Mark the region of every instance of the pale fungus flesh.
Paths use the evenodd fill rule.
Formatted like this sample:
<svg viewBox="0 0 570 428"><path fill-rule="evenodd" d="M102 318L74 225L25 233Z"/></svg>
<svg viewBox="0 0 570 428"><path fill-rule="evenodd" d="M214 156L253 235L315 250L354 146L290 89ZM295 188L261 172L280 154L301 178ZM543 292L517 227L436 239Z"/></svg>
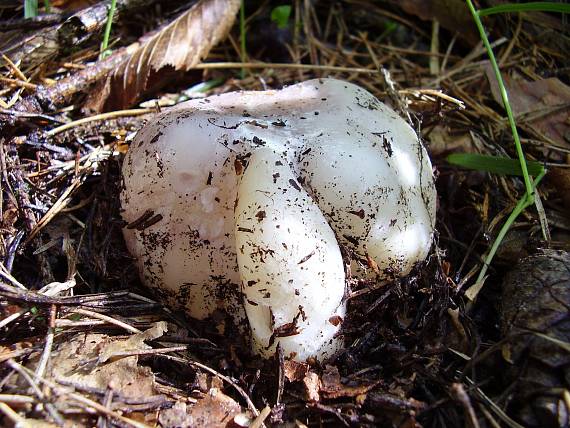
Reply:
<svg viewBox="0 0 570 428"><path fill-rule="evenodd" d="M204 319L220 308L239 321L249 323L254 350L265 357L274 354L278 342L286 356L302 361L312 357L322 360L342 347L340 331L345 315L345 266L348 258L361 267L372 266L381 279L407 275L415 264L426 258L433 238L436 194L429 156L411 127L393 111L361 87L335 79L318 79L296 84L280 90L236 92L189 101L158 115L137 134L125 159L123 170L124 188L121 194L124 221L129 225L123 230L128 248L135 257L142 280L170 305L184 307L190 316ZM355 269L358 276L366 269Z"/></svg>

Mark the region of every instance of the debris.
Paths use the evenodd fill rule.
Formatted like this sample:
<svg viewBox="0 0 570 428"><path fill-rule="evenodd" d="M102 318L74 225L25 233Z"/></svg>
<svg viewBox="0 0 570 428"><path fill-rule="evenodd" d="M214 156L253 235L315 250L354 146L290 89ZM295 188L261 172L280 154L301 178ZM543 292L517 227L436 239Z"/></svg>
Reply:
<svg viewBox="0 0 570 428"><path fill-rule="evenodd" d="M192 427L201 427L226 428L238 414L241 420L243 417L241 406L235 401L226 395L220 390L216 388L211 388L204 398L199 399L195 404L189 404L179 401L170 409L162 411L159 417L159 420L163 428L173 428L185 426Z"/></svg>

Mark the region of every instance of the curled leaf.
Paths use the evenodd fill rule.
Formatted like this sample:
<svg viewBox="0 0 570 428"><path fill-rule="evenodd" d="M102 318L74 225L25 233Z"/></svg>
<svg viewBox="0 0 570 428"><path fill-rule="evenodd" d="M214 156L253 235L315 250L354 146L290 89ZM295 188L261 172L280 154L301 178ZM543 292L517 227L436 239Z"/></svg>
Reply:
<svg viewBox="0 0 570 428"><path fill-rule="evenodd" d="M122 108L132 105L143 94L164 84L168 79L160 78L169 75L168 71L187 71L197 64L209 53L210 49L227 35L233 23L240 6L240 0L201 0L191 8L142 44L116 69L110 80L110 86L107 97L102 104L106 104L107 108Z"/></svg>

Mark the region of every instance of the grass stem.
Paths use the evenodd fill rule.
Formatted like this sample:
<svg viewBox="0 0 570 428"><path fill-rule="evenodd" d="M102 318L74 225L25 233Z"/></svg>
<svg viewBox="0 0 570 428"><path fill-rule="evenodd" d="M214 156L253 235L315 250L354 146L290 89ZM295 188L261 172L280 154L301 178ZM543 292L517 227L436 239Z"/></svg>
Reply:
<svg viewBox="0 0 570 428"><path fill-rule="evenodd" d="M24 5L24 18L33 18L38 16L38 0L25 0Z"/></svg>
<svg viewBox="0 0 570 428"><path fill-rule="evenodd" d="M478 12L479 17L482 17L500 13L541 11L544 12L549 12L570 13L570 5L554 2L529 2L527 3L504 4L480 10Z"/></svg>
<svg viewBox="0 0 570 428"><path fill-rule="evenodd" d="M478 11L475 9L471 0L466 0L479 32L490 59L491 63L499 88L504 107L506 111L514 141L516 150L520 163L523 177L527 194L532 195L533 189L531 179L529 175L525 158L514 117L499 67L479 15Z"/></svg>
<svg viewBox="0 0 570 428"><path fill-rule="evenodd" d="M100 55L101 58L104 57L108 47L113 19L115 14L116 6L116 0L112 0L108 14L104 34L103 40L101 44Z"/></svg>
<svg viewBox="0 0 570 428"><path fill-rule="evenodd" d="M518 217L526 208L534 203L534 190L546 173L544 170L534 181L533 186L533 193L526 193L519 201L503 225L486 257L482 268L476 281L476 284L480 283L484 278L492 260L494 257L503 239L512 225Z"/></svg>

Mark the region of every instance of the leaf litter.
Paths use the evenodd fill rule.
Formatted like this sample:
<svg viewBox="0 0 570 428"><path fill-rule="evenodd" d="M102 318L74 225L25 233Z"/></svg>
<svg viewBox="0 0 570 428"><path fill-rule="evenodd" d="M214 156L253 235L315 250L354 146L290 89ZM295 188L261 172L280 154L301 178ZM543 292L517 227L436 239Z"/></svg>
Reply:
<svg viewBox="0 0 570 428"><path fill-rule="evenodd" d="M474 310L466 312L463 293L475 280L483 256L502 221L523 191L520 179L457 169L444 161L446 154L462 152L515 157L503 112L488 81L486 54L472 37L458 37L457 30L467 28L460 2L450 2L450 13L436 3L391 5L365 0L329 2L294 2L286 24L271 21L272 6L256 1L246 1L246 41L252 41L246 64L239 43L239 27L234 21L240 2L198 1L192 10L185 1L154 1L158 8L140 8L118 16L112 56L99 61L96 32L78 40L73 50L57 48L48 61L14 48L3 61L0 95L0 157L2 193L0 239L0 411L3 422L31 426L257 426L279 424L302 426L484 426L536 424L536 411L563 422L568 385L546 385L549 402L522 395L516 371L526 363L518 348L528 342L504 342L510 333L497 328L508 305L530 307L537 338L564 344L569 339L548 321L556 318L564 326L568 315L559 309L563 292L518 303L521 297L502 296L504 276L524 254L534 254L541 246L568 252L570 225L564 184L569 172L567 105L568 34L557 14L493 16L493 36L516 113L520 115L523 143L528 154L554 172L539 189L553 237L549 243L542 240L536 212L528 211L512 231L512 242L498 253ZM274 87L324 75L353 81L400 109L428 143L438 176L438 241L427 263L407 278L386 283L349 280L350 312L344 332L346 349L326 365L292 363L278 356L267 362L250 357L247 344L221 312L207 322L194 321L160 306L160 298L140 289L135 269L122 241L119 210L120 160L138 128L157 108L157 99L179 100L187 88L201 82L215 82L206 93ZM21 24L32 35L60 29L66 13L90 16L103 2L58 2L54 20L22 22L15 7L0 10L0 32ZM538 346L531 368L538 361L542 375L533 381L564 380L565 365L553 367ZM103 111L110 114L85 120L85 115ZM116 111L135 107L143 100L147 109ZM510 329L515 340L521 330ZM122 1L126 7L139 1ZM525 372L532 379L537 370Z"/></svg>

